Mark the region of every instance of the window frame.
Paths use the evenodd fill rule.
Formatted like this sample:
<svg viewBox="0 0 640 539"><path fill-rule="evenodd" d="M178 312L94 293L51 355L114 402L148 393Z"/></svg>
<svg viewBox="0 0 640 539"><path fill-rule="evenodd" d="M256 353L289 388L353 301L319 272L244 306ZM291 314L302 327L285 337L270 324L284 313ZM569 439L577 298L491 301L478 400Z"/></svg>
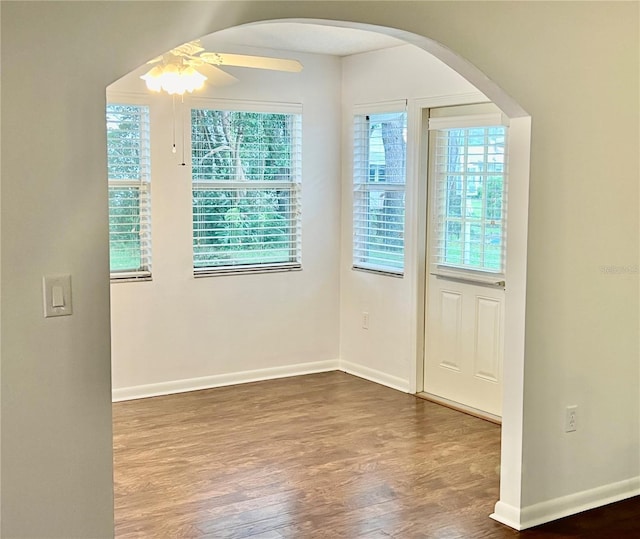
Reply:
<svg viewBox="0 0 640 539"><path fill-rule="evenodd" d="M189 161L192 201L192 270L195 278L201 277L293 271L302 271L302 154L303 132L303 104L263 101L230 100L201 97L190 98L187 109L189 116ZM196 239L194 193L198 191L233 191L236 190L254 191L267 190L277 190L288 191L290 199L288 222L291 230L289 234L289 249L291 256L290 261L240 264L212 265L197 267L195 259L195 243ZM292 130L291 169L291 180L279 182L270 180L258 181L212 180L195 180L193 165L192 110L203 110L291 115L295 126Z"/></svg>
<svg viewBox="0 0 640 539"><path fill-rule="evenodd" d="M508 186L509 122L507 117L499 111L490 113L446 116L429 119L429 157L432 164L429 168L429 174L434 176L430 179L431 217L429 268L432 275L480 283L504 286L506 276L507 212L508 202L507 198ZM486 267L475 267L461 263L446 263L438 253L437 245L443 243L442 235L446 232L442 223L448 221L443 206L447 202L440 193L440 183L447 174L436 171L438 165L437 148L437 140L440 132L453 130L481 128L486 129L496 127L504 128L503 171L498 175L502 175L500 238L500 268L494 271ZM486 225L486 195L484 200L482 223ZM479 176L465 171L458 174L465 177L465 186L467 176ZM484 255L486 249L483 244L482 250ZM486 171L487 178L490 171Z"/></svg>
<svg viewBox="0 0 640 539"><path fill-rule="evenodd" d="M404 100L379 103L357 105L353 107L351 136L353 145L352 158L352 201L351 205L352 217L352 271L362 271L400 278L404 278L406 259L406 224L408 175L409 171L407 164L410 148L410 138L408 102ZM361 254L366 248L368 241L359 231L362 227L362 219L359 215L363 206L369 212L369 205L367 200L371 192L379 191L402 193L402 228L401 232L402 250L401 265L384 264L369 261ZM362 123L368 121L368 117L383 114L404 114L405 153L404 158L404 181L400 183L392 183L384 181L371 181L371 164L369 153L370 143L369 130L362 127Z"/></svg>
<svg viewBox="0 0 640 539"><path fill-rule="evenodd" d="M140 177L136 179L113 179L109 177L109 158L107 153L107 177L109 194L113 188L133 188L138 190L138 215L141 220L140 233L141 269L112 270L110 264L110 279L111 283L124 282L147 281L152 280L152 247L151 190L152 166L151 143L152 138L151 121L152 108L150 99L143 95L118 92L107 92L105 111L105 124L108 107L112 105L139 107L146 107L145 127L147 131L140 136L142 153L140 166L141 170ZM111 232L110 234L109 244L111 252ZM111 214L109 209L109 217L111 220Z"/></svg>

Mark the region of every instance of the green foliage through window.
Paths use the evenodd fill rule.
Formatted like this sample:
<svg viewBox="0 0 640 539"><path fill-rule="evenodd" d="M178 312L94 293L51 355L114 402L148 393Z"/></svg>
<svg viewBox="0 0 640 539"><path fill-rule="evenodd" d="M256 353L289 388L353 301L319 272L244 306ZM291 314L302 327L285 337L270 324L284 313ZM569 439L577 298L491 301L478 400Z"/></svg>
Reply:
<svg viewBox="0 0 640 539"><path fill-rule="evenodd" d="M243 112L205 109L192 109L191 116L193 202L193 253L195 270L205 270L286 265L300 265L299 183L301 122L299 114Z"/></svg>
<svg viewBox="0 0 640 539"><path fill-rule="evenodd" d="M107 104L106 113L109 196L110 266L112 275L150 272L150 256L149 179L150 162L149 141L149 110L147 106L128 104Z"/></svg>

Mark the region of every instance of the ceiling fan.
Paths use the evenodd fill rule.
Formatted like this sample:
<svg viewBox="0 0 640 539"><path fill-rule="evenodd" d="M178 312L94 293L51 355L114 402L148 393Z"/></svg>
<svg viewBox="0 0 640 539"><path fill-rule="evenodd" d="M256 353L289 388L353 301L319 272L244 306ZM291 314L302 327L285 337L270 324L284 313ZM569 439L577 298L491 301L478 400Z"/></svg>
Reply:
<svg viewBox="0 0 640 539"><path fill-rule="evenodd" d="M241 67L290 72L299 72L304 68L298 60L270 57L227 53L207 52L198 39L179 46L164 54L149 61L148 64L157 64L145 74L141 76L150 90L157 91L163 90L171 95L177 94L181 95L202 88L205 80L219 78L221 74L232 77L217 67ZM210 78L202 73L209 73Z"/></svg>

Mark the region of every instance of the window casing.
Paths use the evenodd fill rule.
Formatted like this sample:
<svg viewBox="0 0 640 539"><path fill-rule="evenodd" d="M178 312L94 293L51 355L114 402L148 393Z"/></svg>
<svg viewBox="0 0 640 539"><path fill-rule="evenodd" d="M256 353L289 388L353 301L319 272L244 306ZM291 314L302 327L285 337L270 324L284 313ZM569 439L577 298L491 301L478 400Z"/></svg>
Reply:
<svg viewBox="0 0 640 539"><path fill-rule="evenodd" d="M110 270L112 279L143 279L151 277L150 153L149 106L129 103L108 103L106 110L108 179L109 193L109 222Z"/></svg>
<svg viewBox="0 0 640 539"><path fill-rule="evenodd" d="M360 114L354 115L353 207L353 268L400 276L404 273L405 200L406 177L407 115L404 109L400 111Z"/></svg>
<svg viewBox="0 0 640 539"><path fill-rule="evenodd" d="M191 145L193 213L193 266L195 275L206 275L244 272L292 270L301 268L301 110L299 106L290 106L283 113L279 107L274 112L234 110L210 107L191 108Z"/></svg>
<svg viewBox="0 0 640 539"><path fill-rule="evenodd" d="M450 270L505 275L507 174L507 127L503 125L472 125L473 119L461 120L461 127L454 127L455 119L450 117L444 122L446 126L439 127L438 119L430 122L431 135L434 146L432 157L434 161L434 195L435 231L433 237L432 264L437 272Z"/></svg>

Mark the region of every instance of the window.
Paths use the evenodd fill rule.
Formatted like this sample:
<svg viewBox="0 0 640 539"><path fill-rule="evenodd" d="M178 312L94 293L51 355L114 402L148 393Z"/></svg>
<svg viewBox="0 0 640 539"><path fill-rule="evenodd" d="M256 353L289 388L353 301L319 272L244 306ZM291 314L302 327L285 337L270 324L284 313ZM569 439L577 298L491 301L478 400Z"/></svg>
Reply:
<svg viewBox="0 0 640 539"><path fill-rule="evenodd" d="M301 146L301 116L298 106L295 112L249 112L200 108L191 110L193 222L193 262L195 275L234 272L297 269L301 268L300 207Z"/></svg>
<svg viewBox="0 0 640 539"><path fill-rule="evenodd" d="M145 105L118 103L109 103L106 110L109 196L110 266L112 279L125 278L144 278L151 276L150 172L149 117L149 107Z"/></svg>
<svg viewBox="0 0 640 539"><path fill-rule="evenodd" d="M407 117L406 112L384 112L386 113L356 115L354 129L353 264L353 268L370 270L399 275L403 275L404 265L405 193L406 175L406 129Z"/></svg>
<svg viewBox="0 0 640 539"><path fill-rule="evenodd" d="M505 273L505 215L506 193L506 127L501 125L456 128L435 129L435 149L433 157L435 161L435 196L436 230L434 240L434 264L443 267L501 274ZM430 122L431 130L439 124L436 119Z"/></svg>

